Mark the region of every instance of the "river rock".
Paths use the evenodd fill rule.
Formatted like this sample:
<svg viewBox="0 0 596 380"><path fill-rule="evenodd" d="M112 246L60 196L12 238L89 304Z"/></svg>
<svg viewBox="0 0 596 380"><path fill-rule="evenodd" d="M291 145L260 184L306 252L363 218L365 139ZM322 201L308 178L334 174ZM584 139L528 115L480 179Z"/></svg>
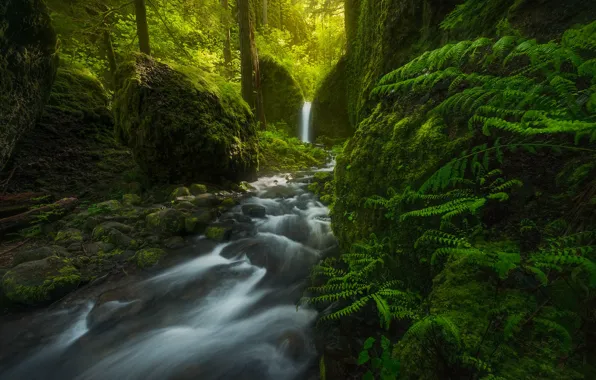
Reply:
<svg viewBox="0 0 596 380"><path fill-rule="evenodd" d="M78 287L81 279L78 270L67 261L56 256L52 256L45 259L23 263L13 268L5 274L2 280L2 287L7 297L14 302L31 306L49 303L61 298Z"/></svg>
<svg viewBox="0 0 596 380"><path fill-rule="evenodd" d="M150 268L158 264L159 261L166 255L166 251L158 248L150 248L148 249L144 249L137 252L135 256L135 260L139 268L145 269Z"/></svg>
<svg viewBox="0 0 596 380"><path fill-rule="evenodd" d="M218 198L215 194L207 193L203 194L201 194L196 196L191 202L195 205L199 207L202 207L217 206L220 202Z"/></svg>
<svg viewBox="0 0 596 380"><path fill-rule="evenodd" d="M23 263L33 261L44 259L51 256L57 256L68 257L69 255L68 251L64 248L60 246L47 246L43 247L39 247L31 249L18 251L13 258L13 267Z"/></svg>
<svg viewBox="0 0 596 380"><path fill-rule="evenodd" d="M242 210L243 214L244 214L251 217L260 218L265 218L267 211L265 207L261 205L255 204L246 204L242 206Z"/></svg>
<svg viewBox="0 0 596 380"><path fill-rule="evenodd" d="M179 198L180 197L185 197L190 196L192 195L190 191L187 187L177 187L170 195L170 200L175 200Z"/></svg>
<svg viewBox="0 0 596 380"><path fill-rule="evenodd" d="M164 246L169 249L179 249L185 246L185 242L183 238L179 236L175 236L165 241Z"/></svg>
<svg viewBox="0 0 596 380"><path fill-rule="evenodd" d="M173 209L166 209L155 213L149 214L146 218L147 229L148 228L162 234L179 234L185 231L185 218L181 211Z"/></svg>
<svg viewBox="0 0 596 380"><path fill-rule="evenodd" d="M258 141L256 123L250 108L235 89L228 84L194 67L175 67L145 55L139 54L120 64L118 69L113 107L116 124L115 130L120 140L131 148L138 165L151 181L165 183L195 183L203 181L213 182L249 180L255 177L258 164Z"/></svg>
<svg viewBox="0 0 596 380"><path fill-rule="evenodd" d="M191 194L196 196L202 194L207 193L208 190L206 185L200 184L192 184L189 189L191 193Z"/></svg>
<svg viewBox="0 0 596 380"><path fill-rule="evenodd" d="M138 206L142 203L142 199L138 195L134 194L127 194L123 195L122 200L123 205L128 206Z"/></svg>
<svg viewBox="0 0 596 380"><path fill-rule="evenodd" d="M289 198L293 197L298 194L298 190L290 186L285 186L280 185L269 188L260 196L263 198L269 199L282 198Z"/></svg>

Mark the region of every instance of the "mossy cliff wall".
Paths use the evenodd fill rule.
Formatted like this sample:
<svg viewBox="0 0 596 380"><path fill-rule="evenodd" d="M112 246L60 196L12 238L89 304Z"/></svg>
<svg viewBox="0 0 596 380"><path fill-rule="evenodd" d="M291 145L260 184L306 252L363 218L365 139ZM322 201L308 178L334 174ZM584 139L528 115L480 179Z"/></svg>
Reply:
<svg viewBox="0 0 596 380"><path fill-rule="evenodd" d="M41 112L50 92L57 65L57 58L55 54L56 38L47 8L42 0L3 0L0 4L0 171L3 170L11 155L16 144L25 133L32 128Z"/></svg>
<svg viewBox="0 0 596 380"><path fill-rule="evenodd" d="M334 218L335 229L341 241L348 246L356 240L378 231L373 222L364 216L369 215L375 220L381 220L365 212L360 212L361 221L356 229L346 216L360 207L363 197L384 192L391 187L395 189L418 185L437 169L437 165L469 147L473 142L466 126L449 132L425 123L421 126L416 120L423 118L428 97L413 100L414 106L387 104L369 95L381 76L397 68L423 52L434 49L452 41L483 36L493 37L499 34L516 34L544 41L560 37L565 29L577 23L596 19L596 8L578 0L563 2L544 0L515 1L511 0L467 1L471 4L478 3L479 7L462 8L456 27L448 29L440 26L462 1L423 1L395 0L389 1L351 0L346 3L347 31L350 36L347 59L347 102L351 124L357 125L355 134L337 164L337 202ZM344 230L355 236L343 235Z"/></svg>
<svg viewBox="0 0 596 380"><path fill-rule="evenodd" d="M347 70L333 70L317 92L314 103L322 99L338 97L339 102L344 95L338 95L332 83L345 82L347 102L342 115L348 111L351 131L355 131L358 125L375 107L375 101L369 99L369 93L381 76L405 63L423 52L437 48L449 42L475 38L482 36L489 37L516 32L543 42L557 37L573 24L589 22L596 12L590 2L579 0L562 1L552 0L500 0L470 1L478 6L462 9L457 25L449 29L440 25L452 11L465 2L461 0L387 0L383 1L369 0L347 0L345 5L347 42ZM319 107L313 114L316 130L326 128L318 123L345 124L343 117L338 117L333 113ZM344 77L340 80L337 71L344 71ZM335 137L332 131L324 130L328 136ZM339 62L340 67L345 63Z"/></svg>
<svg viewBox="0 0 596 380"><path fill-rule="evenodd" d="M121 65L117 74L117 90L114 102L115 127L119 139L132 149L137 163L151 181L169 183L204 181L219 182L223 180L246 180L254 177L258 166L257 134L253 116L247 104L241 99L238 89L218 78L189 67L174 67L139 54L134 60Z"/></svg>
<svg viewBox="0 0 596 380"><path fill-rule="evenodd" d="M295 137L299 137L299 127L302 107L304 102L304 96L298 84L287 69L279 62L274 57L264 55L259 57L259 67L261 75L261 82L265 112L267 122L275 124L279 129L283 129L289 136Z"/></svg>

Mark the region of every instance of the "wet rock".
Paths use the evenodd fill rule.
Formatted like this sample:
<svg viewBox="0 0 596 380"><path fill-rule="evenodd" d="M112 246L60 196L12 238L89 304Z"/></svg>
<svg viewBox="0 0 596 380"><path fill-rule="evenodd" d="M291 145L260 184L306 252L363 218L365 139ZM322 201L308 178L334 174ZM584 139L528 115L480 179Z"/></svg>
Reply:
<svg viewBox="0 0 596 380"><path fill-rule="evenodd" d="M205 236L209 239L218 242L223 242L228 241L231 239L233 227L236 222L228 220L229 221L214 223L208 226L205 232Z"/></svg>
<svg viewBox="0 0 596 380"><path fill-rule="evenodd" d="M238 203L235 199L231 197L226 197L228 198L223 199L220 205L222 207L226 209L230 209L237 205Z"/></svg>
<svg viewBox="0 0 596 380"><path fill-rule="evenodd" d="M46 304L61 298L78 287L81 279L78 270L67 261L56 256L52 256L45 259L23 263L17 266L6 273L2 280L2 288L8 298L14 302L31 306L36 305Z"/></svg>
<svg viewBox="0 0 596 380"><path fill-rule="evenodd" d="M260 205L254 204L247 204L242 206L242 210L243 214L244 214L251 217L260 218L265 218L267 211L265 207Z"/></svg>
<svg viewBox="0 0 596 380"><path fill-rule="evenodd" d="M306 348L306 343L302 334L299 331L291 330L282 334L278 339L278 347L291 358L297 361L304 352Z"/></svg>
<svg viewBox="0 0 596 380"><path fill-rule="evenodd" d="M74 243L80 243L83 241L83 237L81 231L73 228L69 228L58 232L54 240L58 244L65 246L68 246Z"/></svg>
<svg viewBox="0 0 596 380"><path fill-rule="evenodd" d="M222 216L222 220L230 220L228 219L234 220L240 223L252 223L252 219L248 216L243 214L237 213L233 213L231 214L227 214Z"/></svg>
<svg viewBox="0 0 596 380"><path fill-rule="evenodd" d="M164 246L169 249L178 249L183 248L186 244L183 238L179 236L175 236L165 241Z"/></svg>
<svg viewBox="0 0 596 380"><path fill-rule="evenodd" d="M195 206L202 207L217 206L220 202L215 194L207 193L205 194L201 194L195 197L192 201L192 202Z"/></svg>
<svg viewBox="0 0 596 380"><path fill-rule="evenodd" d="M170 195L170 200L175 200L179 198L180 197L185 197L190 196L192 195L190 191L187 187L178 187L180 188L176 188Z"/></svg>
<svg viewBox="0 0 596 380"><path fill-rule="evenodd" d="M208 224L212 221L213 217L211 210L204 208L196 211L190 216L185 218L185 229L187 233L192 234L200 233L204 231Z"/></svg>
<svg viewBox="0 0 596 380"><path fill-rule="evenodd" d="M263 198L269 199L282 198L289 198L293 197L298 194L298 190L289 186L284 186L278 185L280 186L275 186L268 189L260 196Z"/></svg>
<svg viewBox="0 0 596 380"><path fill-rule="evenodd" d="M122 198L122 204L126 206L139 206L142 202L141 197L135 194L124 194Z"/></svg>
<svg viewBox="0 0 596 380"><path fill-rule="evenodd" d="M187 201L184 201L177 203L175 207L180 210L191 210L195 207L191 202Z"/></svg>
<svg viewBox="0 0 596 380"><path fill-rule="evenodd" d="M93 229L92 235L92 239L96 241L101 240L105 237L107 237L112 230L115 230L125 234L132 232L132 227L122 223L116 222L110 221L112 222L105 222L99 225Z"/></svg>
<svg viewBox="0 0 596 380"><path fill-rule="evenodd" d="M76 242L71 244L66 248L68 252L75 253L81 252L82 250L83 245L82 242Z"/></svg>
<svg viewBox="0 0 596 380"><path fill-rule="evenodd" d="M68 251L64 248L59 246L47 246L27 250L19 251L14 255L13 260L13 267L23 263L33 261L44 259L51 256L57 256L68 257L69 255Z"/></svg>
<svg viewBox="0 0 596 380"><path fill-rule="evenodd" d="M135 259L137 266L143 269L150 268L158 264L159 260L163 258L167 254L164 250L157 248L150 248L148 249L144 249L136 252Z"/></svg>
<svg viewBox="0 0 596 380"><path fill-rule="evenodd" d="M207 188L205 185L201 184L193 184L190 186L190 190L191 194L196 196L202 194L207 193Z"/></svg>
<svg viewBox="0 0 596 380"><path fill-rule="evenodd" d="M138 241L134 239L115 229L111 229L107 236L107 242L112 244L120 248L130 248L134 249L139 245Z"/></svg>
<svg viewBox="0 0 596 380"><path fill-rule="evenodd" d="M147 228L163 234L171 234L169 235L184 233L185 225L185 218L181 211L173 209L165 209L147 216L146 219Z"/></svg>
<svg viewBox="0 0 596 380"><path fill-rule="evenodd" d="M111 200L103 202L97 204L96 207L99 209L106 210L104 211L109 212L113 213L119 211L122 207L122 206L119 201L115 200Z"/></svg>
<svg viewBox="0 0 596 380"><path fill-rule="evenodd" d="M123 319L137 315L142 310L144 305L142 301L138 300L130 301L125 301L113 300L115 301L110 301L99 304L94 307L87 317L87 325L90 330L101 328L102 329L107 328L116 324Z"/></svg>

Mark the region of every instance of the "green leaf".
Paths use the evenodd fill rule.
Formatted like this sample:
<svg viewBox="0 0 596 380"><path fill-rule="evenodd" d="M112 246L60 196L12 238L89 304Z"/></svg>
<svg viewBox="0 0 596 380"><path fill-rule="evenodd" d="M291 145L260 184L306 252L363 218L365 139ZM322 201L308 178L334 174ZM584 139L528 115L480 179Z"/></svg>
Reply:
<svg viewBox="0 0 596 380"><path fill-rule="evenodd" d="M370 358L368 350L364 350L360 352L358 360L358 365L361 365L367 363L370 359Z"/></svg>
<svg viewBox="0 0 596 380"><path fill-rule="evenodd" d="M363 350L367 350L371 349L376 341L376 339L372 337L370 337L364 342L363 349Z"/></svg>

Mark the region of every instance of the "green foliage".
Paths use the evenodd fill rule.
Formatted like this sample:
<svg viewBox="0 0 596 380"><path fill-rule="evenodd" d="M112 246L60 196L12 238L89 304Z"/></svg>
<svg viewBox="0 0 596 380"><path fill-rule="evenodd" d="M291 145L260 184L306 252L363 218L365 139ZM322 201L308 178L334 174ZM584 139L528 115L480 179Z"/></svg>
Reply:
<svg viewBox="0 0 596 380"><path fill-rule="evenodd" d="M284 132L276 129L274 125L268 125L268 131L259 131L259 169L260 173L268 173L291 172L308 169L317 166L323 166L327 160L328 156L327 152L310 144L306 144L294 137L290 137Z"/></svg>
<svg viewBox="0 0 596 380"><path fill-rule="evenodd" d="M393 346L388 338L384 336L381 336L380 349L374 347L376 339L371 337L366 340L360 353L358 359L358 364L369 368L363 377L363 379L374 379L391 380L397 378L399 371L400 363L393 354Z"/></svg>
<svg viewBox="0 0 596 380"><path fill-rule="evenodd" d="M372 236L369 242L356 244L351 252L341 255L340 261L334 258L326 259L313 269L313 282L321 279L325 280L324 285L311 287L307 291L317 296L303 298L302 303L313 304L324 303L328 304L340 301L346 304L339 309L323 316L320 321L334 320L354 314L360 311L368 305L375 305L381 326L389 330L392 320L415 319L416 315L417 295L400 287L400 281L390 279L389 261L391 257L385 252L384 244Z"/></svg>

